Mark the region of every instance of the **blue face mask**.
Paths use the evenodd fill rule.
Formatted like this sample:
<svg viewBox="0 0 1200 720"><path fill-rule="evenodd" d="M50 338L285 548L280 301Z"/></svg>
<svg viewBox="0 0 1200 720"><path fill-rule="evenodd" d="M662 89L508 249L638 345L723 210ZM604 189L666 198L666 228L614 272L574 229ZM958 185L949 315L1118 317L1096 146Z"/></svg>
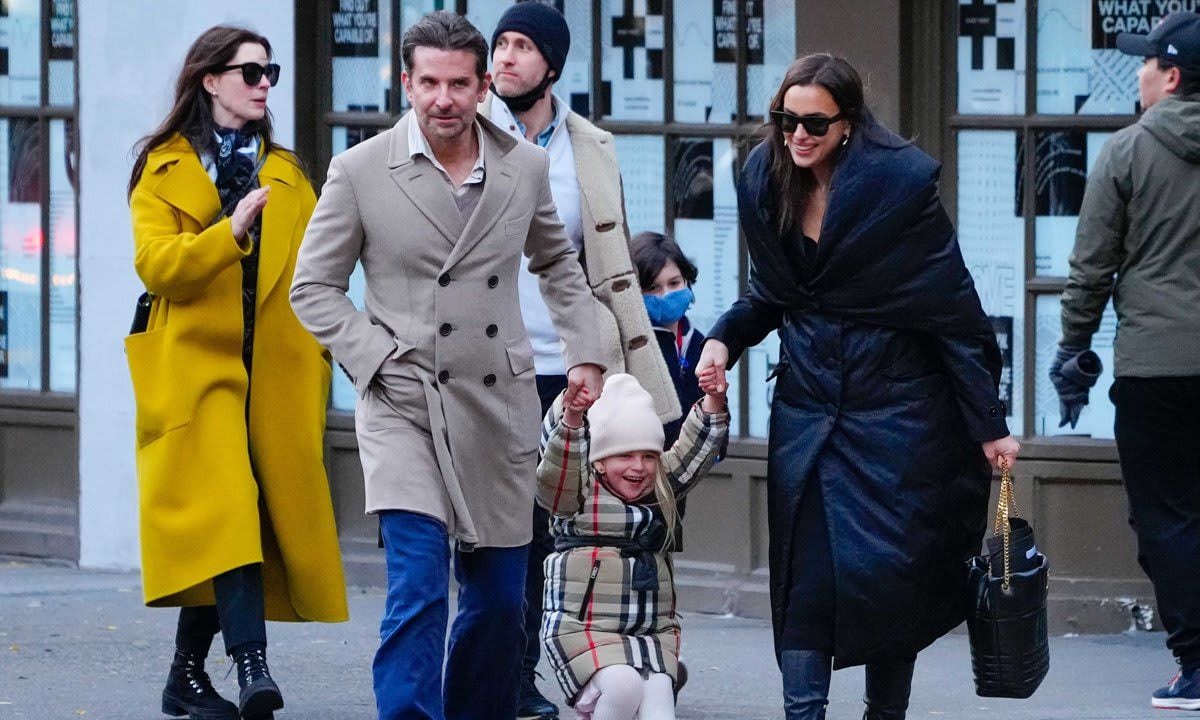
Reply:
<svg viewBox="0 0 1200 720"><path fill-rule="evenodd" d="M668 293L663 296L644 294L643 298L651 324L658 327L665 327L681 320L694 300L694 294L689 287Z"/></svg>

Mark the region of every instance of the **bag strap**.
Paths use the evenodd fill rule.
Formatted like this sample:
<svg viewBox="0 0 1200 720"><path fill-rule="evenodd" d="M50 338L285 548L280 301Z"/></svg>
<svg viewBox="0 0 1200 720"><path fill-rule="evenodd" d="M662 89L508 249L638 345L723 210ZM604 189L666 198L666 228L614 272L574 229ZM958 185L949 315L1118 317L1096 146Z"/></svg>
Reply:
<svg viewBox="0 0 1200 720"><path fill-rule="evenodd" d="M1006 591L1010 589L1011 573L1011 531L1010 518L1017 513L1014 487L1008 462L1002 455L1000 459L1001 475L1001 484L997 504L994 527L994 535L1002 535L1004 571L1002 589Z"/></svg>

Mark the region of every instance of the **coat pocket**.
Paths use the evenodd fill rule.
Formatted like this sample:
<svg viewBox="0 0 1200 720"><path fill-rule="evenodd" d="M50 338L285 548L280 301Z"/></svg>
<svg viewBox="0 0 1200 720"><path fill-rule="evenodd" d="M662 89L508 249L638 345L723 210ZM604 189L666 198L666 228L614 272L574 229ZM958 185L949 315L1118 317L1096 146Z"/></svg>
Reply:
<svg viewBox="0 0 1200 720"><path fill-rule="evenodd" d="M515 340L508 341L505 348L512 376L507 381L507 408L510 432L509 449L509 459L514 462L524 462L532 459L537 450L539 440L540 404L537 392L532 348L527 338L523 336Z"/></svg>
<svg viewBox="0 0 1200 720"><path fill-rule="evenodd" d="M165 326L152 330L127 336L125 340L125 347L135 398L137 447L141 448L170 431L186 425L191 421L194 408L193 404L180 397L175 388L187 387L171 364L170 349Z"/></svg>

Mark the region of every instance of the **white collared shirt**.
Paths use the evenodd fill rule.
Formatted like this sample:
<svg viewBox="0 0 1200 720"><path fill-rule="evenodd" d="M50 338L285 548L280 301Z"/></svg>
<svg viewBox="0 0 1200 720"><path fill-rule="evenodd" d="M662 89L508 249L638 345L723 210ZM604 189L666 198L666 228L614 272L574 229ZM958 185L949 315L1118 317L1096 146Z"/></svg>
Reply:
<svg viewBox="0 0 1200 720"><path fill-rule="evenodd" d="M424 156L440 171L446 180L452 192L456 195L461 195L469 185L482 183L485 176L484 153L484 137L478 121L473 123L478 143L478 154L472 171L460 186L456 186L450 175L442 164L437 159L420 127L415 111L413 111L413 116L408 128L408 142L410 150L410 157Z"/></svg>
<svg viewBox="0 0 1200 720"><path fill-rule="evenodd" d="M583 247L583 234L580 191L573 150L567 125L568 106L558 96L552 95L554 106L553 130L545 148L549 156L550 190L568 238L578 251ZM565 375L562 345L550 318L549 310L540 292L537 277L528 271L528 259L522 256L522 270L518 279L520 304L527 333L534 349L536 373L540 375ZM525 136L521 124L503 101L493 93L489 120L520 142L530 142Z"/></svg>

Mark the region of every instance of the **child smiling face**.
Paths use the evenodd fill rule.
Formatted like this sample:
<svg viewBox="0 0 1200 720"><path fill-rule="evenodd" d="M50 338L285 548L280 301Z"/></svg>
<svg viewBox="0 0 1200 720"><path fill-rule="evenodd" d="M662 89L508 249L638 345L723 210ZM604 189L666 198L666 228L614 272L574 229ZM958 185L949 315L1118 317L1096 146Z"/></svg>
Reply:
<svg viewBox="0 0 1200 720"><path fill-rule="evenodd" d="M595 462L595 469L605 486L624 501L630 503L636 502L653 491L655 478L658 471L659 453L648 451L636 451L611 456Z"/></svg>

